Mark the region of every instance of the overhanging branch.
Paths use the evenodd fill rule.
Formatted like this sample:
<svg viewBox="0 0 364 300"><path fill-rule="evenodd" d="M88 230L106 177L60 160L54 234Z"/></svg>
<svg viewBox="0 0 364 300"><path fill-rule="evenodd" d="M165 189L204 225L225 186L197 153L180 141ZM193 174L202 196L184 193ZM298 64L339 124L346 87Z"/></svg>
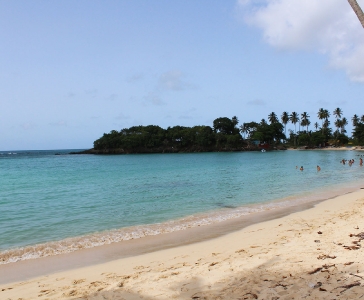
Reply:
<svg viewBox="0 0 364 300"><path fill-rule="evenodd" d="M364 29L364 14L362 10L358 4L356 0L348 0L348 1L351 6L353 10L357 16L360 22Z"/></svg>

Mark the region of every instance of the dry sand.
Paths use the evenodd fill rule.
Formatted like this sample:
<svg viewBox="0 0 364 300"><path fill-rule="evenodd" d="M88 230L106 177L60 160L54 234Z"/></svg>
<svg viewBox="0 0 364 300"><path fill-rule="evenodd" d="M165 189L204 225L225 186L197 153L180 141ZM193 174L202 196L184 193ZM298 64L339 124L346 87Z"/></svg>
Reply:
<svg viewBox="0 0 364 300"><path fill-rule="evenodd" d="M364 238L364 189L319 203L315 207L279 218L249 226L241 230L216 238L205 241L112 261L105 263L75 269L0 286L0 299L360 299L364 299L364 249L361 245ZM0 276L6 276L0 269Z"/></svg>

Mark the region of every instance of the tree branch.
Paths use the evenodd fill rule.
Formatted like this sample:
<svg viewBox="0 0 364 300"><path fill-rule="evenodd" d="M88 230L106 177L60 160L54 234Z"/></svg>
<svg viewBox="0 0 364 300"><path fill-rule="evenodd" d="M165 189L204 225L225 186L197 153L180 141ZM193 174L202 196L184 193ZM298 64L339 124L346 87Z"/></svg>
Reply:
<svg viewBox="0 0 364 300"><path fill-rule="evenodd" d="M357 16L360 22L364 29L364 14L362 10L356 0L348 0L348 1L351 6L353 10Z"/></svg>

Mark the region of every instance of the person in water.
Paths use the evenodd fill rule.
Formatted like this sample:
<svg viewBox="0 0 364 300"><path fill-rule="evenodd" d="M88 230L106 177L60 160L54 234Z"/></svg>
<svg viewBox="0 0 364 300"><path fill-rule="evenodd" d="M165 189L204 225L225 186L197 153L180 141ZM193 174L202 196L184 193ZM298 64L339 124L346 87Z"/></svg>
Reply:
<svg viewBox="0 0 364 300"><path fill-rule="evenodd" d="M317 171L320 171L321 169L319 165L317 165Z"/></svg>
<svg viewBox="0 0 364 300"><path fill-rule="evenodd" d="M303 171L304 170L302 165L300 168L300 171Z"/></svg>
<svg viewBox="0 0 364 300"><path fill-rule="evenodd" d="M362 166L363 164L363 160L360 156L359 165Z"/></svg>

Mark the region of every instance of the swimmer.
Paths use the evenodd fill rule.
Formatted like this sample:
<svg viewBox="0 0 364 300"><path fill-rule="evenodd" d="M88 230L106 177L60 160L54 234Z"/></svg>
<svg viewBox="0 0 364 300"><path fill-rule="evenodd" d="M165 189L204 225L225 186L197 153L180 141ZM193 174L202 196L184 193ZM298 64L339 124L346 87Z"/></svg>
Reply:
<svg viewBox="0 0 364 300"><path fill-rule="evenodd" d="M363 160L360 156L359 165L362 166L363 164Z"/></svg>
<svg viewBox="0 0 364 300"><path fill-rule="evenodd" d="M300 168L300 171L303 171L304 170L302 165Z"/></svg>
<svg viewBox="0 0 364 300"><path fill-rule="evenodd" d="M320 171L321 169L319 165L317 165L317 171Z"/></svg>

